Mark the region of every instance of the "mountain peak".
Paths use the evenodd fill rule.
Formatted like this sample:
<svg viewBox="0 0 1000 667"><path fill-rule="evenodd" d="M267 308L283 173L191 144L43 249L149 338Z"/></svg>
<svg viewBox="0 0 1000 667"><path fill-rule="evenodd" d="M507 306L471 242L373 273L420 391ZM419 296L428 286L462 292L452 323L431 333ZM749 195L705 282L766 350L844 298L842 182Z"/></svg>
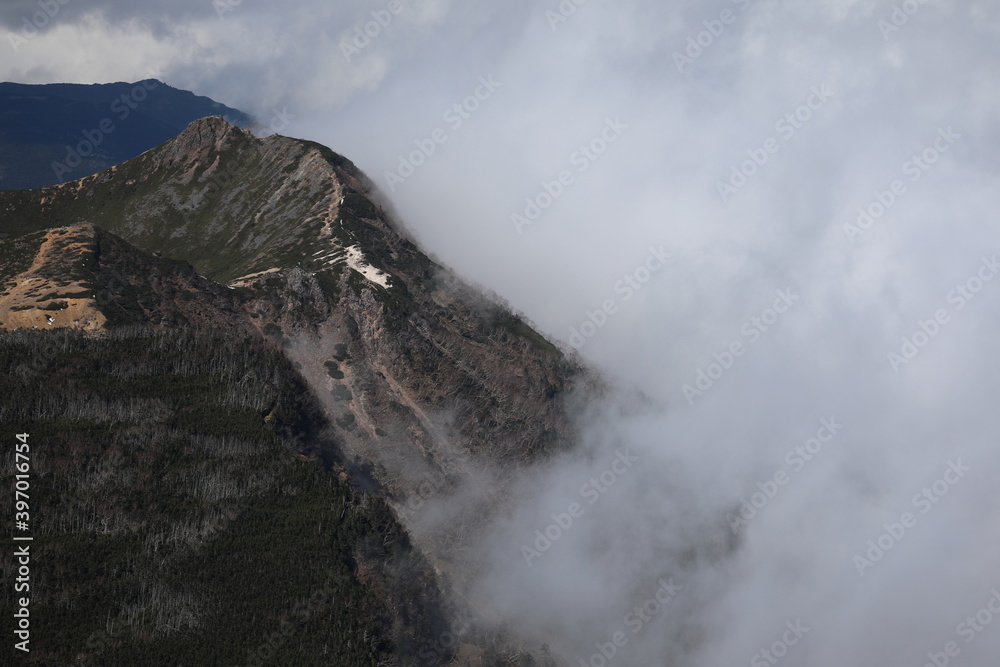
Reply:
<svg viewBox="0 0 1000 667"><path fill-rule="evenodd" d="M255 139L251 133L231 123L220 116L208 116L193 121L178 135L164 144L162 154L163 160L158 163L158 168L170 168L179 162L183 164L195 164L211 158L211 155L224 152L243 142Z"/></svg>
<svg viewBox="0 0 1000 667"><path fill-rule="evenodd" d="M220 115L213 115L197 119L191 122L179 137L192 132L199 133L209 133L219 135L226 135L236 131L240 132L244 134L250 134L247 131L243 130Z"/></svg>

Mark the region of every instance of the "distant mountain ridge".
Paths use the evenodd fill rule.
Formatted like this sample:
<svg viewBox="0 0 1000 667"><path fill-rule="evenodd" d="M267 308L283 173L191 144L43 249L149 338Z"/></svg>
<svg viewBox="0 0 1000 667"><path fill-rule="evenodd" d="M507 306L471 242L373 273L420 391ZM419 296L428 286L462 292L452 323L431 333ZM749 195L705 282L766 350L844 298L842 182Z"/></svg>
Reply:
<svg viewBox="0 0 1000 667"><path fill-rule="evenodd" d="M235 125L247 128L254 121L250 115L206 97L172 87L156 79L146 79L135 83L81 84L40 84L0 83L0 190L34 188L79 179L130 159L177 135L194 120L208 116L222 116Z"/></svg>

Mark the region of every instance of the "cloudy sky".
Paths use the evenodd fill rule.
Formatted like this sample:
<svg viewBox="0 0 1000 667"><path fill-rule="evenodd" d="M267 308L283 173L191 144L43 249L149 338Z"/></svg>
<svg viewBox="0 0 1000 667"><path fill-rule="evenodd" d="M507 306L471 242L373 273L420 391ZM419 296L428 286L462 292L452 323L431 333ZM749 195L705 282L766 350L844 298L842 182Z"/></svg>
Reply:
<svg viewBox="0 0 1000 667"><path fill-rule="evenodd" d="M136 80L152 76L282 124L281 133L320 141L356 161L393 201L404 223L435 257L509 300L551 337L573 346L627 389L644 391L650 403L590 417L586 456L564 461L523 482L530 505L513 509L489 541L489 561L477 593L529 635L546 638L575 664L600 665L600 647L624 632L609 665L677 664L922 665L950 649L951 664L991 667L1000 653L1000 550L998 363L1000 211L1000 4L986 0L819 0L805 4L754 0L495 3L437 0L388 2L53 0L47 17L42 2L19 0L0 6L0 79L31 83ZM575 501L583 514L530 564L523 551ZM684 587L637 629L627 614L655 596L670 575ZM608 469L614 482L591 505L581 486ZM641 462L618 472L610 467L622 447Z"/></svg>

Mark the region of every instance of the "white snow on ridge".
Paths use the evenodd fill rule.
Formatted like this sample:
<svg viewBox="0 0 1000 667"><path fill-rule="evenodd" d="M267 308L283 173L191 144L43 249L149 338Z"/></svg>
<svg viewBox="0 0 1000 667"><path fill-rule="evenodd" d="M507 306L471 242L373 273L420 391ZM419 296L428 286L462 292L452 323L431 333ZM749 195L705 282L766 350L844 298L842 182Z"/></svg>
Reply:
<svg viewBox="0 0 1000 667"><path fill-rule="evenodd" d="M278 267L274 267L269 269L245 275L238 278L230 282L228 286L241 286L251 279L263 275L282 270Z"/></svg>
<svg viewBox="0 0 1000 667"><path fill-rule="evenodd" d="M389 287L388 283L390 275L385 273L370 265L365 263L362 251L356 245L346 248L347 255L345 259L348 266L363 276L368 280L385 288Z"/></svg>

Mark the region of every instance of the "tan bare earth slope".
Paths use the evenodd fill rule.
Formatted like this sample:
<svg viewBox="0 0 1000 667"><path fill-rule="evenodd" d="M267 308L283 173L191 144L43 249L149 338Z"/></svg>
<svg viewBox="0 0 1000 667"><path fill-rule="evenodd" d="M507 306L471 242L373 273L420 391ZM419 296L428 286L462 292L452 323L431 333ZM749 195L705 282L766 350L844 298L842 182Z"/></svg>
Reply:
<svg viewBox="0 0 1000 667"><path fill-rule="evenodd" d="M94 231L91 225L77 225L72 227L49 230L33 234L26 238L0 241L0 329L68 327L91 331L102 328L107 320L97 307L92 286L86 284L76 269L94 252Z"/></svg>

